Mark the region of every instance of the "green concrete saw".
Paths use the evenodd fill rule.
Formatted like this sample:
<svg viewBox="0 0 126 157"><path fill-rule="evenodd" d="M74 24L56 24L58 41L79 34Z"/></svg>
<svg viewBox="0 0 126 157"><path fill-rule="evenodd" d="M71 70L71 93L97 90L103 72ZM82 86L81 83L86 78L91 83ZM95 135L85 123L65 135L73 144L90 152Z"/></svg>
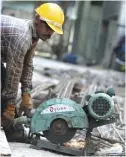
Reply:
<svg viewBox="0 0 126 157"><path fill-rule="evenodd" d="M39 105L39 106L33 114L34 115L30 118L25 117L27 116L20 117L14 120L14 125L12 126L15 126L20 123L30 128L30 135L39 135L41 136L43 132L45 138L52 143L57 144L61 144L70 141L74 136L77 130L84 129L86 130L86 138L89 137L91 132L92 132L93 128L108 124L115 122L118 116L114 112L114 103L112 97L114 94L115 96L114 92L111 88L105 93L102 91L96 92L92 94L84 96L85 101L81 101L80 101L80 105L75 99L74 101L69 98L53 98L46 101ZM84 102L84 104L81 103L82 102Z"/></svg>
<svg viewBox="0 0 126 157"><path fill-rule="evenodd" d="M83 108L81 105L83 104L78 104L74 101L70 99L66 98L54 98L46 101L39 106L33 116L31 122L31 133L37 133L42 131L45 137L51 142L57 144L59 144L67 142L73 138L75 134L78 129L82 129L91 130L91 126L93 128L92 126L97 127L97 126L106 124L110 122L110 118L113 116L114 108L114 103L111 96L115 94L110 95L105 93L96 93L91 95L88 95L84 98L87 100L87 104Z"/></svg>
<svg viewBox="0 0 126 157"><path fill-rule="evenodd" d="M69 99L65 98L55 98L44 102L38 107L32 118L31 125L31 132L34 133L38 132L43 131L44 136L51 142L57 144L66 142L72 139L75 134L77 129L89 128L88 127L88 121L87 116L83 109L80 105L73 101Z"/></svg>

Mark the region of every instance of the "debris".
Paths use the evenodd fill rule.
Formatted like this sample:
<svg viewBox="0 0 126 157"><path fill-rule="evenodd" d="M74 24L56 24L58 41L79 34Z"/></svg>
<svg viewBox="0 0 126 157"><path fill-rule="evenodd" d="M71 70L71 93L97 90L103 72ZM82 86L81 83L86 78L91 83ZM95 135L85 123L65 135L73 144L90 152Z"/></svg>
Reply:
<svg viewBox="0 0 126 157"><path fill-rule="evenodd" d="M79 140L79 141L75 139L73 139L68 142L63 144L64 146L69 147L70 147L78 149L84 149L86 144L86 142L82 140Z"/></svg>
<svg viewBox="0 0 126 157"><path fill-rule="evenodd" d="M122 146L118 143L116 143L111 146L113 147L107 148L102 148L98 150L95 154L96 155L101 155L99 156L104 155L121 155L123 151L123 150Z"/></svg>
<svg viewBox="0 0 126 157"><path fill-rule="evenodd" d="M10 157L12 153L11 149L10 148L5 135L4 130L0 129L0 156L2 157L6 156Z"/></svg>

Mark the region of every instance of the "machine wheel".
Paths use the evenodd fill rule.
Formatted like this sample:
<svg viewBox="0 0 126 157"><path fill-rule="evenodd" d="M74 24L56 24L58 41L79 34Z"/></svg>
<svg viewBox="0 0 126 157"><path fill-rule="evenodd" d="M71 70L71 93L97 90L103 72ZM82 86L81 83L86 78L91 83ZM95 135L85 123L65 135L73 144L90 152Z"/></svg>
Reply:
<svg viewBox="0 0 126 157"><path fill-rule="evenodd" d="M76 133L76 129L72 128L68 128L68 125L66 121L62 119L56 119L53 121L52 122L50 126L50 130L44 131L43 132L44 136L51 142L55 144L59 144L67 142L71 140L75 134Z"/></svg>

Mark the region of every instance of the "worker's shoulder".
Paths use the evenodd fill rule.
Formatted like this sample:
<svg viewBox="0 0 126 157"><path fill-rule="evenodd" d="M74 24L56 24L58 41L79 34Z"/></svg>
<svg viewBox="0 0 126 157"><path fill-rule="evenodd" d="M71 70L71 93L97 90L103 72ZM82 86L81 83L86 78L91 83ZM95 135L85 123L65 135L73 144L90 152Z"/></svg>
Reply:
<svg viewBox="0 0 126 157"><path fill-rule="evenodd" d="M1 26L3 27L3 31L5 27L7 29L5 29L7 33L15 36L19 36L25 39L27 39L31 37L31 30L29 28L29 21L31 20L22 19L14 17L13 17L6 15L1 15L1 24L2 22Z"/></svg>

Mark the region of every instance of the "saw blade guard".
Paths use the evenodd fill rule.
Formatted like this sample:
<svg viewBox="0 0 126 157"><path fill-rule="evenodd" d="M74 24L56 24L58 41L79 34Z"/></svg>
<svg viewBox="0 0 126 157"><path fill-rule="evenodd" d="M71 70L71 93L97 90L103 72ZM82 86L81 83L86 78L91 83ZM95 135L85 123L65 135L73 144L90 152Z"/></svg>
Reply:
<svg viewBox="0 0 126 157"><path fill-rule="evenodd" d="M85 113L80 104L78 104L75 102L69 99L65 98L52 98L54 99L50 99L41 104L40 105L37 109L32 118L31 125L31 133L37 133L37 132L49 130L52 122L57 119L61 119L65 121L67 124L69 129L70 128L74 128L79 129L88 128L88 121L86 113Z"/></svg>

